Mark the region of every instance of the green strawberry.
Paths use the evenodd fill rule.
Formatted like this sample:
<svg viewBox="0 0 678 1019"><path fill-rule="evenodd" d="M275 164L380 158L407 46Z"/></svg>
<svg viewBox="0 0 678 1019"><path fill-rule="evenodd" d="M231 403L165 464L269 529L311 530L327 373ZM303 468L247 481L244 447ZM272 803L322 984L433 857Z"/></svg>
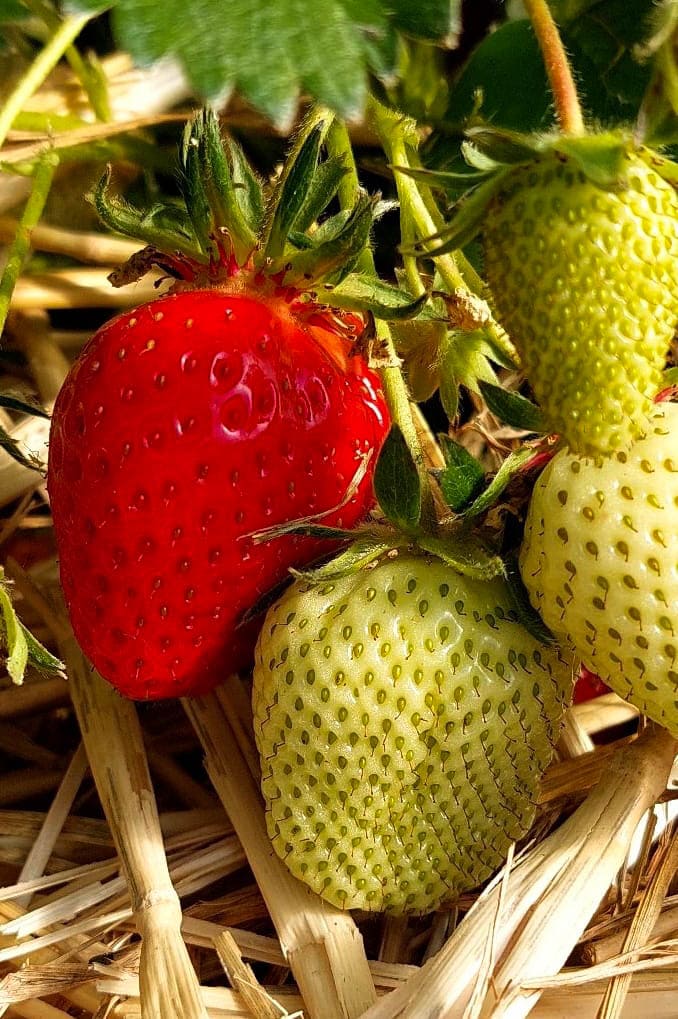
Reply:
<svg viewBox="0 0 678 1019"><path fill-rule="evenodd" d="M678 443L678 404L659 405L649 434L634 443L628 453L621 451L608 458L581 460L562 450L539 476L530 504L520 563L522 576L533 605L556 635L568 640L586 665L617 693L678 736Z"/></svg>
<svg viewBox="0 0 678 1019"><path fill-rule="evenodd" d="M678 277L674 269L678 248L678 196L674 187L660 176L662 161L648 150L624 151L617 176L611 186L599 186L585 174L580 162L557 150L506 172L486 209L483 230L486 271L498 317L519 350L527 374L551 431L559 433L574 452L589 456L624 448L644 431L678 317Z"/></svg>
<svg viewBox="0 0 678 1019"><path fill-rule="evenodd" d="M534 819L536 791L543 771L550 761L571 686L571 669L554 649L541 645L518 622L503 579L483 582L460 576L436 558L404 552L365 570L319 587L297 580L267 615L256 651L253 698L255 732L262 763L268 830L276 851L296 876L338 907L397 912L427 912L486 880L504 861L509 844L525 834Z"/></svg>

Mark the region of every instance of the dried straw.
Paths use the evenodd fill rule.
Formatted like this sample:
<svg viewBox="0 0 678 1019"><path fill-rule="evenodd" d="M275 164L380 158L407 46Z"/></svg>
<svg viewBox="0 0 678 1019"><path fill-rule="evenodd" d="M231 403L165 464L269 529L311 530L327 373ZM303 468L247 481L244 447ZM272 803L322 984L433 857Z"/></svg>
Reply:
<svg viewBox="0 0 678 1019"><path fill-rule="evenodd" d="M147 1019L206 1019L206 1012L200 996L197 978L181 935L181 907L169 874L157 810L137 715L132 704L122 699L88 665L71 636L60 642L70 682L73 701L97 787L125 873L135 916L142 936L140 975L142 1014Z"/></svg>
<svg viewBox="0 0 678 1019"><path fill-rule="evenodd" d="M439 1019L458 1019L468 1004L490 932L494 929L497 963L491 975L490 988L478 1016L511 1019L529 1014L540 994L539 989L520 990L521 981L532 976L558 972L621 866L638 821L664 790L675 752L675 741L663 730L649 733L616 754L612 767L574 815L517 864L508 880L504 907L497 923L497 906L501 888L496 882L480 899L440 952L401 988L369 1010L363 1019L394 1019L417 1014L434 1015Z"/></svg>

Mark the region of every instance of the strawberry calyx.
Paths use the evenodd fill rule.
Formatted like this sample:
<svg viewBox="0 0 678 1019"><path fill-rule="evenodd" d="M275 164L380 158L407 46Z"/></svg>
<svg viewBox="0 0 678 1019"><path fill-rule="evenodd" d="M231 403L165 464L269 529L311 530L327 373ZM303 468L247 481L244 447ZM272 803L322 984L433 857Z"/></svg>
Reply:
<svg viewBox="0 0 678 1019"><path fill-rule="evenodd" d="M180 177L183 202L159 203L148 211L135 208L111 191L111 168L106 169L91 198L102 221L112 230L146 241L146 246L110 275L110 282L117 287L136 281L153 268L175 281L174 289L218 288L234 293L252 285L260 296L290 303L309 302L306 317L321 313L320 308L336 308L336 320L342 320L348 312L388 319L411 318L423 312L427 296L414 298L402 288L385 283L364 269L364 255L369 249L371 224L391 206L357 187L352 205L335 212L329 209L348 171L341 157L325 152L325 140L335 115L324 109L314 109L302 126L280 175L270 186L259 180L236 141L222 134L216 114L206 109L198 113L186 126L180 153Z"/></svg>
<svg viewBox="0 0 678 1019"><path fill-rule="evenodd" d="M471 186L453 206L450 223L434 237L428 238L414 247L413 253L419 256L437 257L464 246L480 234L488 207L515 169L553 158L564 164L569 163L593 184L603 189L615 189L624 186L630 160L637 157L649 166L665 181L675 186L678 182L678 165L654 149L640 143L629 132L613 131L578 136L550 135L530 135L499 129L484 124L468 127L461 147L463 156L472 171ZM403 172L445 191L458 192L459 184L469 180L469 175L455 172L398 168ZM430 244L434 239L440 243L431 251Z"/></svg>

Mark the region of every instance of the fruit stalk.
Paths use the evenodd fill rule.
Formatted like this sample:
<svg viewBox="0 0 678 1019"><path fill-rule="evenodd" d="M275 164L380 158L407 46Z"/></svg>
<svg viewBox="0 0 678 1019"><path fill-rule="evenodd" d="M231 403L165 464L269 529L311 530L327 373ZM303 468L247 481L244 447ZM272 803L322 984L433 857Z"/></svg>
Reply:
<svg viewBox="0 0 678 1019"><path fill-rule="evenodd" d="M413 147L407 140L412 130L405 117L387 109L371 97L369 108L372 120L388 159L392 165L401 211L401 230L404 249L418 244L429 250L437 247L436 239L444 226L444 220L438 209L430 189L404 171L420 167ZM449 294L468 294L469 289L485 303L486 286L460 250L453 253L447 252L436 257L436 268ZM490 308L486 306L487 318L486 329L493 342L509 361L518 362L517 353L504 331L493 318ZM415 295L419 295L424 287L413 263L417 260L404 253L403 259L409 285Z"/></svg>
<svg viewBox="0 0 678 1019"><path fill-rule="evenodd" d="M38 163L35 172L32 190L25 207L9 251L7 261L0 282L0 335L4 328L15 286L30 251L31 233L40 220L59 161L57 154L47 152Z"/></svg>
<svg viewBox="0 0 678 1019"><path fill-rule="evenodd" d="M525 0L525 7L532 23L544 60L554 98L558 119L563 133L571 135L581 135L585 133L583 116L570 65L558 30L546 0Z"/></svg>
<svg viewBox="0 0 678 1019"><path fill-rule="evenodd" d="M386 322L380 321L376 325L376 330L383 354L383 359L378 369L391 418L400 428L416 465L420 480L422 497L421 524L430 534L437 531L438 523L431 483L412 409L411 400L402 373L389 326ZM347 173L338 196L343 208L350 208L359 187L356 167L349 135L344 124L335 119L327 140L328 149L332 154L344 157ZM376 276L376 270L371 252L367 248L364 254L364 270ZM424 291L419 280L421 288L414 293L418 296Z"/></svg>

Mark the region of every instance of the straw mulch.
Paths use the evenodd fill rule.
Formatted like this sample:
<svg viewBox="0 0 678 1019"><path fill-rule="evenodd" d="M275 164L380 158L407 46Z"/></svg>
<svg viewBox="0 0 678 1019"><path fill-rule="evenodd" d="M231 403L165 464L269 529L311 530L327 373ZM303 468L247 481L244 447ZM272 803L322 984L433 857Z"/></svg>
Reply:
<svg viewBox="0 0 678 1019"><path fill-rule="evenodd" d="M217 693L196 701L138 707L121 700L89 667L74 642L60 603L50 518L42 478L2 454L0 458L0 555L24 621L66 660L68 681L31 675L20 689L0 676L0 1015L38 1019L154 1019L307 1016L311 1019L426 1017L456 1019L588 1017L674 1019L678 1014L678 849L672 768L676 746L664 732L640 726L633 710L611 695L569 711L557 759L544 778L539 815L529 842L516 847L503 873L482 893L467 896L449 911L410 920L341 914L296 882L269 849L258 790L246 685L229 677ZM42 400L48 408L87 330L55 328L48 310L121 306L151 295L152 283L112 292L105 276L131 249L127 242L60 228L39 227L32 240L37 249L66 254L82 266L23 277L15 293L9 333ZM116 122L91 130L112 132L141 122L135 103L153 94L157 105L143 121L157 119L184 97L172 78L152 88L117 55L108 67L116 103ZM5 418L1 423L44 460L48 433L42 420ZM14 224L9 211L21 197L21 177L0 181L0 240L11 237ZM485 417L467 426L468 445L491 446L496 423ZM8 155L24 159L44 145L44 138L11 137ZM62 100L69 81L55 80L33 101L46 107Z"/></svg>

